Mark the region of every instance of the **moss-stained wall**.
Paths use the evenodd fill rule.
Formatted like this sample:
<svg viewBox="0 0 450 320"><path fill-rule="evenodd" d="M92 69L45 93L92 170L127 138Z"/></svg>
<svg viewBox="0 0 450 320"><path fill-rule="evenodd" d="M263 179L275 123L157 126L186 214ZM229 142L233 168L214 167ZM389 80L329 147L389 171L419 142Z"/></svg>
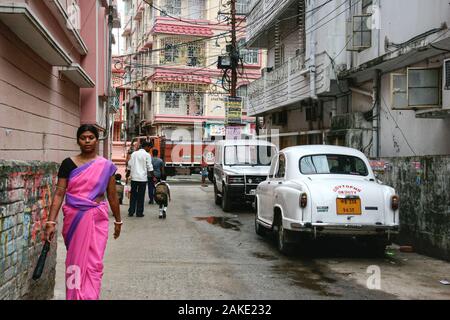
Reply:
<svg viewBox="0 0 450 320"><path fill-rule="evenodd" d="M399 242L405 244L411 244L417 252L444 259L450 261L450 156L434 156L430 157L416 157L388 158L382 159L383 164L378 173L379 178L386 184L393 186L400 196L401 204L400 214L401 230Z"/></svg>
<svg viewBox="0 0 450 320"><path fill-rule="evenodd" d="M58 165L53 163L34 161L10 161L0 160L0 299L48 299L52 297L55 283L56 249L56 240L52 244L41 279L34 281L31 277L38 258L42 249L45 223L48 217L52 197L53 187L55 185Z"/></svg>

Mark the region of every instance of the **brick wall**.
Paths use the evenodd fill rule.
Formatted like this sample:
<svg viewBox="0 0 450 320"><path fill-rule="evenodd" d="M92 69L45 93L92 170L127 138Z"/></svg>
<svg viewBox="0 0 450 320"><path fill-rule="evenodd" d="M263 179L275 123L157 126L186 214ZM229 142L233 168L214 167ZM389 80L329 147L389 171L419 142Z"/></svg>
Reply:
<svg viewBox="0 0 450 320"><path fill-rule="evenodd" d="M7 299L49 299L53 297L55 278L56 254L56 241L52 244L52 248L47 257L45 268L42 277L37 282L31 279L33 271L42 248L43 232L48 215L58 167L56 163L33 161L26 162L22 161L10 161L0 160L0 300Z"/></svg>
<svg viewBox="0 0 450 320"><path fill-rule="evenodd" d="M417 157L389 158L383 159L381 164L378 164L379 177L384 183L394 187L400 196L400 216L401 230L399 240L400 244L411 244L417 252L443 259L450 261L450 156L434 156L432 157Z"/></svg>

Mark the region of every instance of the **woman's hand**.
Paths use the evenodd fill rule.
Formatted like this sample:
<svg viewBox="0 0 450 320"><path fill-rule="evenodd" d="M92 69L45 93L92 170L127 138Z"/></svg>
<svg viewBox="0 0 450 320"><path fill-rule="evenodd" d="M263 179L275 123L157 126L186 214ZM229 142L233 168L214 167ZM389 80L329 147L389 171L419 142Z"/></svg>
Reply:
<svg viewBox="0 0 450 320"><path fill-rule="evenodd" d="M52 224L46 224L45 235L45 237L46 241L51 242L52 242L53 239L56 231L56 225Z"/></svg>
<svg viewBox="0 0 450 320"><path fill-rule="evenodd" d="M121 232L121 228L122 224L114 224L115 228L114 229L114 239L115 239L119 238Z"/></svg>

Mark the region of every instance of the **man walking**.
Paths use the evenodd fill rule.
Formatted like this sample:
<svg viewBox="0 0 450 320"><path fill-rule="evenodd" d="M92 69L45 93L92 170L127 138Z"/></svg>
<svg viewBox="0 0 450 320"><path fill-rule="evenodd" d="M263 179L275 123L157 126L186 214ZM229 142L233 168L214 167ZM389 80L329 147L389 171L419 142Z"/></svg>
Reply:
<svg viewBox="0 0 450 320"><path fill-rule="evenodd" d="M149 177L148 180L149 203L150 204L154 204L155 189L155 185L162 180L165 174L164 169L164 161L160 158L158 156L158 150L153 148L152 153L152 164L154 173L154 177Z"/></svg>
<svg viewBox="0 0 450 320"><path fill-rule="evenodd" d="M140 150L133 152L128 162L127 169L129 171L131 178L131 191L130 206L127 214L131 217L136 213L136 217L144 217L143 210L144 212L144 203L146 186L148 179L148 175L153 176L153 172L152 159L149 153L152 146L150 142L143 142Z"/></svg>

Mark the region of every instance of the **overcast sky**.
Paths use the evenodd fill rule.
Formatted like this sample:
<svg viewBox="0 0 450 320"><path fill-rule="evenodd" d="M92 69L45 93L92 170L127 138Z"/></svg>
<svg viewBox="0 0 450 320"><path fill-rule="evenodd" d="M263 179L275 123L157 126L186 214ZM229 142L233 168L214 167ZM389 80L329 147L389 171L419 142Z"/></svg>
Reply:
<svg viewBox="0 0 450 320"><path fill-rule="evenodd" d="M123 51L124 47L123 45L122 30L126 21L124 21L123 13L123 9L124 5L122 0L118 0L117 3L118 3L118 7L119 15L121 19L121 28L119 29L113 29L113 33L116 41L116 44L113 45L112 50L112 54L115 55L120 55L124 53Z"/></svg>

